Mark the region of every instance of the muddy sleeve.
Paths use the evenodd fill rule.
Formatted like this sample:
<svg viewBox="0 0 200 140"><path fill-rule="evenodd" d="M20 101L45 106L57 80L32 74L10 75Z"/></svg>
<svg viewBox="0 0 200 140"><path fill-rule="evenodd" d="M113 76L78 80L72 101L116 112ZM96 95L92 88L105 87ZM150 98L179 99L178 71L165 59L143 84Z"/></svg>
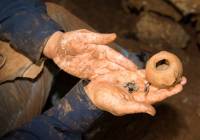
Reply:
<svg viewBox="0 0 200 140"><path fill-rule="evenodd" d="M55 32L59 30L62 30L60 26L53 21L47 14L46 8L44 3L39 0L0 0L0 39L3 40L9 41L12 46L13 47L18 51L20 52L29 58L34 62L40 59L45 43L50 36Z"/></svg>
<svg viewBox="0 0 200 140"><path fill-rule="evenodd" d="M102 113L102 112L93 105L83 89L83 85L84 85L83 81L80 81L70 92L65 95L65 96L58 105L52 108L46 112L42 115L36 118L30 123L21 128L16 130L17 131L12 132L5 137L5 139L19 139L40 140L38 139L47 140L55 140L55 139L59 140L64 139L71 140L81 139L81 134L86 131L89 127Z"/></svg>

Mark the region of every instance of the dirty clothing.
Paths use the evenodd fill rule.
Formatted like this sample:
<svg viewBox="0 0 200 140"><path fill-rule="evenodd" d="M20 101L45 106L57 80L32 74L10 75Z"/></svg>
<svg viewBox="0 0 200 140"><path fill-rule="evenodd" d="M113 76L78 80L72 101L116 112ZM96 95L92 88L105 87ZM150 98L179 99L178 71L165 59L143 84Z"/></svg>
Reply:
<svg viewBox="0 0 200 140"><path fill-rule="evenodd" d="M33 61L36 61L40 59L46 40L55 32L63 29L51 19L47 15L46 7L44 3L43 4L41 0L1 0L0 3L0 38L6 40L8 40L12 45L12 47L19 51L29 58Z"/></svg>
<svg viewBox="0 0 200 140"><path fill-rule="evenodd" d="M71 140L80 140L81 138L81 134L87 130L93 121L97 119L102 113L102 112L93 105L88 97L84 91L83 86L84 85L83 81L80 81L61 101L58 105L52 108L46 112L42 115L32 120L32 122L17 130L5 136L5 139L11 140L14 139L19 140L17 139L38 140L64 140L62 139Z"/></svg>
<svg viewBox="0 0 200 140"><path fill-rule="evenodd" d="M34 62L38 61L41 57L41 52L46 41L52 33L58 30L62 30L67 31L85 28L90 30L94 30L89 26L63 8L54 4L47 4L48 15L54 20L52 20L47 16L44 4L38 0L0 0L0 35L1 39L8 40L15 49L22 52L25 56L29 58ZM83 88L85 84L84 81L80 81L69 93L68 92L58 105L48 110L40 116L37 117L27 124L20 128L11 132L4 137L4 139L28 139L33 140L46 139L50 140L57 139L71 139L75 140L81 138L81 133L86 131L90 124L102 114L102 111L98 110L91 102L87 96ZM7 123L2 128L6 128L6 132L23 124L41 112L41 110L46 101L51 85L53 76L46 65L43 71L36 79L30 80L21 78L12 81L8 81L0 85L0 121ZM127 56L130 54L123 50ZM0 130L5 130L1 128L1 122L0 124ZM116 47L116 43L111 45ZM122 49L119 45L118 48ZM2 121L1 117L2 115L3 121ZM58 23L57 25L54 21Z"/></svg>
<svg viewBox="0 0 200 140"><path fill-rule="evenodd" d="M43 66L42 52L46 42L51 35L55 32L59 30L64 30L60 26L47 15L46 7L44 3L39 0L15 0L17 1L9 0L0 0L0 40L1 38L0 44L1 48L0 49L0 84L6 81L16 79L17 77L21 77L33 79L37 77L42 70ZM15 68L11 65L16 65L16 68ZM2 40L6 41L8 42L3 42Z"/></svg>
<svg viewBox="0 0 200 140"><path fill-rule="evenodd" d="M46 15L41 16L39 12L43 12L44 4L36 0L25 1L21 0L12 1L2 0L0 3L2 9L0 13L1 20L0 25L1 25L0 29L1 39L8 40L15 49L22 52L22 53L33 61L36 61L40 59L42 47L47 38L54 32L61 29L70 29L72 30L89 27L89 26L81 22L77 18L72 16L69 12L61 10L60 12L56 12L60 7L52 9L53 5L49 6L50 15L54 12L55 18L62 15L55 15L58 14L65 13L65 19L70 18L70 22L61 25L66 27L61 28ZM8 134L3 138L8 139L18 139L22 138L27 139L76 139L76 138L80 139L81 133L85 131L89 126L102 112L92 105L84 91L82 82L79 82L62 100L60 104L49 110L41 116L37 117L33 121L17 130ZM53 77L46 66L43 71L35 80L21 79L17 79L13 81L8 81L0 85L1 100L0 105L1 103L0 109L2 121L0 125L2 131L6 131L2 128L8 129L9 130L24 123L26 121L40 113L41 110L46 101L51 85ZM33 22L37 23L34 29L32 26ZM23 12L19 14L16 14L18 10ZM33 15L31 19L29 19L29 14ZM31 29L34 31L27 32L25 31ZM16 11L9 10L7 9L16 9ZM38 8L33 9L33 5ZM36 42L41 42L39 46ZM45 16L47 18L40 18ZM26 4L28 8L26 10ZM18 15L20 19L17 19ZM75 22L78 25L74 25ZM48 24L45 28L45 24ZM45 34L46 38L44 39ZM17 26L15 26L15 22Z"/></svg>
<svg viewBox="0 0 200 140"><path fill-rule="evenodd" d="M40 44L45 44L45 42L52 33L58 30L64 30L59 26L59 22L57 23L48 17L46 13L46 9L44 4L37 0L18 0L14 1L10 0L1 0L0 3L0 69L0 137L9 131L16 128L29 121L34 117L40 114L44 106L49 95L53 80L53 76L52 72L46 64L38 65L42 57L39 57L44 45L37 45ZM30 32L26 32L26 29L31 29ZM32 25L33 21L36 23L35 26ZM46 34L46 38L42 39ZM37 60L37 64L33 63ZM23 14L23 17L19 16ZM28 18L31 16L31 19ZM47 18L40 18L45 17Z"/></svg>

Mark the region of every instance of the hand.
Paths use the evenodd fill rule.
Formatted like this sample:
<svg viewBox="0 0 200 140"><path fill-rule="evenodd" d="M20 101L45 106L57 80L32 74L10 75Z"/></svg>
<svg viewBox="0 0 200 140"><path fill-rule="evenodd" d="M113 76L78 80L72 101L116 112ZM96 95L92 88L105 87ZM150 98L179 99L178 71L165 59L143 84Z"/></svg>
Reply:
<svg viewBox="0 0 200 140"><path fill-rule="evenodd" d="M183 77L182 78L181 82L173 87L172 87L168 89L159 89L155 87L151 86L149 88L148 94L143 92L138 92L133 95L135 99L136 100L140 102L143 102L149 104L154 104L158 102L160 102L167 98L172 96L182 91L183 89L183 85L185 85L187 80L185 79L187 78Z"/></svg>
<svg viewBox="0 0 200 140"><path fill-rule="evenodd" d="M186 82L186 78L183 78L180 84L178 84L170 89L158 89L152 86L149 87L149 92L145 92L145 83L147 83L144 76L144 71L131 72L129 71L114 71L116 72L109 73L102 76L97 77L90 82L85 88L85 90L87 94L95 106L102 110L107 111L117 116L121 116L126 114L139 113L147 113L153 116L156 112L153 106L151 105L154 103L159 102L169 97L178 93L182 90L183 86ZM133 92L131 93L126 89L124 84L135 81L135 83L138 87L139 88L137 92Z"/></svg>
<svg viewBox="0 0 200 140"><path fill-rule="evenodd" d="M104 34L96 33L83 29L82 30L78 30L70 32L63 33L61 32L57 32L52 35L48 41L44 49L44 55L50 58L62 69L66 72L80 78L92 79L97 76L110 72L114 70L124 70L126 69L132 71L136 71L136 66L132 62L116 51L105 45L111 42L116 38L116 34Z"/></svg>

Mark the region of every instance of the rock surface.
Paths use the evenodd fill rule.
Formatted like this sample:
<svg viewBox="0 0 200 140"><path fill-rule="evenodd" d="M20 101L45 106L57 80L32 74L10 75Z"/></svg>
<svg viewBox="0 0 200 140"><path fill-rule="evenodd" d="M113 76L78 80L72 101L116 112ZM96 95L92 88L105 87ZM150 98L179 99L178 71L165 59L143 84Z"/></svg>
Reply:
<svg viewBox="0 0 200 140"><path fill-rule="evenodd" d="M170 2L172 2L178 9L182 11L184 15L194 13L200 13L200 0L170 0Z"/></svg>
<svg viewBox="0 0 200 140"><path fill-rule="evenodd" d="M151 11L158 13L162 15L170 17L178 21L179 20L183 17L182 16L174 7L167 3L163 0L123 0L122 3L125 10L127 11L132 8L135 8L140 11L140 10Z"/></svg>
<svg viewBox="0 0 200 140"><path fill-rule="evenodd" d="M147 12L149 13L143 12L145 13L142 13L139 20L136 25L136 34L139 39L140 40L151 45L161 49L164 47L162 46L167 46L175 48L185 48L190 38L189 36L183 28L182 26L181 26L177 23L165 17L160 16L153 13Z"/></svg>

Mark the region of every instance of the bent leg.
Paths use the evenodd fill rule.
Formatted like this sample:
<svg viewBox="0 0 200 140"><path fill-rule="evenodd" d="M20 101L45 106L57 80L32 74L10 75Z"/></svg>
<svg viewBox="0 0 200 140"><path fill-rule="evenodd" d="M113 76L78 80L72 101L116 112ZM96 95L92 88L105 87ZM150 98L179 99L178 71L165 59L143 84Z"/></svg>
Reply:
<svg viewBox="0 0 200 140"><path fill-rule="evenodd" d="M0 136L13 129L20 126L25 123L29 121L40 113L43 107L46 102L50 89L53 78L53 76L47 68L45 67L43 71L38 77L37 79L33 80L31 80L23 78L19 78L13 81L6 82L0 85Z"/></svg>

